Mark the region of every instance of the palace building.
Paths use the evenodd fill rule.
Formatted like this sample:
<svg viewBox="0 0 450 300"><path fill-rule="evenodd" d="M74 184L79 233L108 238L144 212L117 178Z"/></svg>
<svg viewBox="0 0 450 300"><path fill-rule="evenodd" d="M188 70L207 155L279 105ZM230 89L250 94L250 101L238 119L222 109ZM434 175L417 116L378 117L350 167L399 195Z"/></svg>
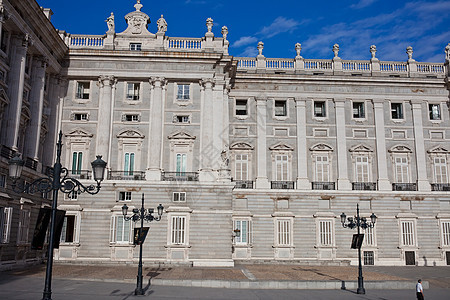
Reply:
<svg viewBox="0 0 450 300"><path fill-rule="evenodd" d="M212 18L207 18L204 37L167 37L167 24L162 15L153 27L139 0L125 17L128 27L124 32L116 32L114 14L107 19L107 32L100 36L71 34L54 28L50 21L51 10L40 8L34 0L1 2L0 92L1 152L0 186L1 226L0 262L2 266L41 260L45 254L30 247L39 208L51 205L51 195L14 194L7 176L8 160L17 152L26 161L24 171L27 182L46 174L54 162L57 133L63 131L62 162L69 174L87 185L93 183L90 163L99 154L107 163L107 176L98 195L60 193L58 208L66 212L59 248L55 250L55 259L60 262L87 263L137 263L139 251L133 244L133 228L140 224L124 220L121 207L140 208L143 194L146 208L155 208L161 203L164 207L163 220L146 224L151 227L143 248L144 263L187 264L198 266L231 266L235 263L357 264L356 250L350 248L353 232L342 227L340 214L355 215L357 203L364 218L374 213L378 217L374 228L366 229L362 248L365 265L450 265L450 44L443 50L443 63L425 63L414 61L412 47L406 48L405 61L391 62L378 59L376 46L368 46L369 60L344 60L339 57L339 45L332 46L332 59L310 59L301 57L301 44L295 44L296 56L290 60L264 57L264 43L257 43L257 57L234 57L229 54L228 28L215 29Z"/></svg>

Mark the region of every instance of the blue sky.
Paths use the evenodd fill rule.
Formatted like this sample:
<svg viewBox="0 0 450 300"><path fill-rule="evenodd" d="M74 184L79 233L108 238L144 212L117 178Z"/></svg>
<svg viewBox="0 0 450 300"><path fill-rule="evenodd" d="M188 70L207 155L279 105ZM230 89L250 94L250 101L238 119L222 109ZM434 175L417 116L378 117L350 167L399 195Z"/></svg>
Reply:
<svg viewBox="0 0 450 300"><path fill-rule="evenodd" d="M149 15L151 22L148 27L150 32L156 32L156 22L162 13L168 24L166 35L173 37L202 37L206 31L205 21L209 17L214 19L213 33L217 36L221 36L221 27L225 25L229 29L230 54L234 56L254 57L257 53L256 45L260 41L264 42L264 56L275 58L293 58L295 54L295 43L299 42L303 45L301 54L304 58L327 59L333 57L332 46L337 42L340 46L339 56L344 59L370 59L369 47L374 43L377 47L377 57L381 60L407 61L406 46L412 46L414 50L413 58L419 61L444 62L444 48L450 41L450 1L432 0L403 1L399 0L318 0L314 1L262 0L240 0L179 0L161 1L141 0L142 11ZM133 6L137 0L114 0L104 1L82 0L72 1L50 0L37 0L40 6L51 8L54 13L52 20L55 27L73 34L93 34L102 35L107 31L106 18L114 11L117 32L125 31L126 25L124 17L127 13L135 10Z"/></svg>

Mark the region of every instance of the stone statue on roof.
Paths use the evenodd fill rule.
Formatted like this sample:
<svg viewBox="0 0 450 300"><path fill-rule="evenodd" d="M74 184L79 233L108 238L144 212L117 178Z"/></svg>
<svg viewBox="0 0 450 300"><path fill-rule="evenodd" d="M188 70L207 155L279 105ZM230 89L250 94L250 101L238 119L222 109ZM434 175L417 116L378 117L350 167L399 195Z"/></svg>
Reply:
<svg viewBox="0 0 450 300"><path fill-rule="evenodd" d="M161 17L162 18L158 19L157 24L158 32L163 32L164 34L167 30L167 23L165 19L164 19L162 14L161 13Z"/></svg>
<svg viewBox="0 0 450 300"><path fill-rule="evenodd" d="M111 14L106 20L108 28L108 31L106 32L113 33L115 32L115 30L114 15L112 11Z"/></svg>

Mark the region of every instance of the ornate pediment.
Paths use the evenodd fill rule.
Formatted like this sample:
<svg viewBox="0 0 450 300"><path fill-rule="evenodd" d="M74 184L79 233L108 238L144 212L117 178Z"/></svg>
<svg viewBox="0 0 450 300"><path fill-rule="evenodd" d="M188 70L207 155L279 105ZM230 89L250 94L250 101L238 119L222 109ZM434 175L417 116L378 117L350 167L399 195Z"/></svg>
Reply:
<svg viewBox="0 0 450 300"><path fill-rule="evenodd" d="M449 154L450 152L448 149L441 146L437 146L427 151L428 153L445 154Z"/></svg>
<svg viewBox="0 0 450 300"><path fill-rule="evenodd" d="M66 138L74 138L85 137L92 138L93 136L94 135L85 130L80 128L77 128L73 130L66 134L65 135Z"/></svg>
<svg viewBox="0 0 450 300"><path fill-rule="evenodd" d="M141 133L135 130L125 130L121 132L117 135L117 138L121 139L128 138L138 138L143 139L145 136Z"/></svg>
<svg viewBox="0 0 450 300"><path fill-rule="evenodd" d="M235 142L237 143L233 143L230 147L230 150L253 150L254 148L254 147L247 143L243 142Z"/></svg>
<svg viewBox="0 0 450 300"><path fill-rule="evenodd" d="M137 0L137 2L134 6L136 10L127 14L125 17L125 19L128 25L127 29L117 35L138 36L155 36L154 34L150 33L147 29L148 24L150 23L150 19L148 15L140 11L143 6L140 2L140 0Z"/></svg>
<svg viewBox="0 0 450 300"><path fill-rule="evenodd" d="M404 145L398 145L393 147L388 151L392 153L392 152L399 153L412 153L412 150L408 147Z"/></svg>
<svg viewBox="0 0 450 300"><path fill-rule="evenodd" d="M293 151L294 149L294 148L286 144L282 143L279 143L274 145L270 147L269 146L269 150L276 151Z"/></svg>
<svg viewBox="0 0 450 300"><path fill-rule="evenodd" d="M182 131L178 131L168 136L168 139L171 140L175 139L176 140L192 140L196 139L196 136L194 136L186 132Z"/></svg>
<svg viewBox="0 0 450 300"><path fill-rule="evenodd" d="M349 149L350 152L373 152L373 150L369 147L365 145L361 144L360 144L358 145L357 145Z"/></svg>
<svg viewBox="0 0 450 300"><path fill-rule="evenodd" d="M330 146L326 144L321 143L313 145L310 149L310 151L333 151L333 148Z"/></svg>

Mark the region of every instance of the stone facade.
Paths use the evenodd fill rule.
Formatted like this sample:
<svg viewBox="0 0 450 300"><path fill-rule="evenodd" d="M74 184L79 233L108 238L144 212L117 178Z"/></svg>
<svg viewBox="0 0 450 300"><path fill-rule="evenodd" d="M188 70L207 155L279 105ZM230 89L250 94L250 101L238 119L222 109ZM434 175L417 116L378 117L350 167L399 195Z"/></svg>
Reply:
<svg viewBox="0 0 450 300"><path fill-rule="evenodd" d="M107 176L98 195L61 195L58 207L67 211L60 248L54 254L59 261L125 263L137 260L138 250L132 243L132 224L123 220L120 207L126 203L130 209L139 207L142 193L148 209L163 203L165 211L161 221L150 223L150 231L144 246L144 262L230 266L236 261L248 262L257 261L335 264L356 263L356 251L349 248L353 231L341 227L339 215L343 212L352 216L358 203L365 218L374 212L378 217L375 229L367 231L363 249L366 264L385 265L444 265L450 263L450 164L449 65L450 45L446 50L445 63L422 63L414 61L412 47L407 49L406 62L382 62L376 56L376 46L370 46L371 59L367 61L342 60L339 56L339 45L332 46L333 58L329 60L306 59L301 56L301 44L294 45L298 56L292 59L274 59L263 56L264 44L258 43L258 56L254 58L231 57L228 52L227 28L222 26L220 38L214 35L213 19L206 20L206 33L202 38L176 38L165 36L169 25L161 15L153 31L148 15L142 11L143 5L137 0L135 10L125 16L128 26L124 32L116 33L114 14L108 17L104 36L73 35L59 30L60 39L68 46L59 74L68 83L61 86L63 102L58 120L64 135L63 163L73 176L87 183L92 181L88 163L100 154L108 164Z"/></svg>

